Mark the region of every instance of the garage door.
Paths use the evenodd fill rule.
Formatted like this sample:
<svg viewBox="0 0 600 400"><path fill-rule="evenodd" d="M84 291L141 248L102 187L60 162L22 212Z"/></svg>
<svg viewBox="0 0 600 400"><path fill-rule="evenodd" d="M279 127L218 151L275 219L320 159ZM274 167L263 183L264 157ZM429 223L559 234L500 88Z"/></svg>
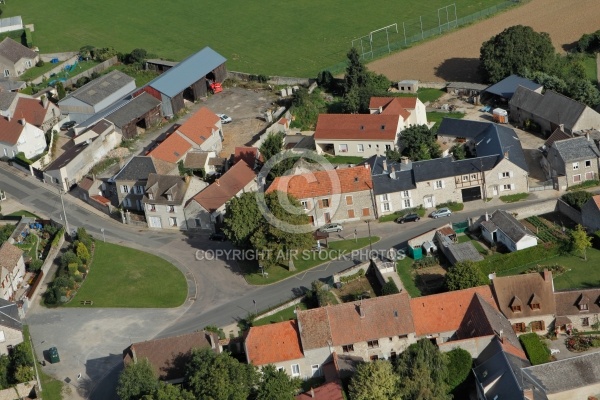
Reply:
<svg viewBox="0 0 600 400"><path fill-rule="evenodd" d="M159 217L150 217L149 222L149 226L152 228L162 228L161 222L161 218Z"/></svg>
<svg viewBox="0 0 600 400"><path fill-rule="evenodd" d="M472 188L462 189L462 196L463 202L473 201L476 200L480 200L481 198L481 188L482 187L478 186Z"/></svg>

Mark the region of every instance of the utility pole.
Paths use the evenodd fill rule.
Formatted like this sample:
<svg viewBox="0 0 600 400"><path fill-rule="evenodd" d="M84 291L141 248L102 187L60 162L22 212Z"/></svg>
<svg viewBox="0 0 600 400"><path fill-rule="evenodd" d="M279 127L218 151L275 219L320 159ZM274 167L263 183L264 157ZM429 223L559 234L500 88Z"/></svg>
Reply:
<svg viewBox="0 0 600 400"><path fill-rule="evenodd" d="M63 213L65 221L65 231L68 236L72 235L71 234L68 223L67 216L65 209L63 197L63 189L61 188L59 188L59 192L62 206Z"/></svg>

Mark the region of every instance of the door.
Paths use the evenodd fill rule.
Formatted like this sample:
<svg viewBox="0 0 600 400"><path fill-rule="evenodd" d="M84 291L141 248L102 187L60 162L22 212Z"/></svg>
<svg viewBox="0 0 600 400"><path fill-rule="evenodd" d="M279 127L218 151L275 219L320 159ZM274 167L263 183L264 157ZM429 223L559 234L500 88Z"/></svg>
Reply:
<svg viewBox="0 0 600 400"><path fill-rule="evenodd" d="M329 212L326 212L324 213L325 223L331 223L331 217Z"/></svg>
<svg viewBox="0 0 600 400"><path fill-rule="evenodd" d="M435 196L425 196L424 199L424 207L427 208L431 208L435 206L434 197Z"/></svg>
<svg viewBox="0 0 600 400"><path fill-rule="evenodd" d="M496 185L492 186L492 194L493 196L497 196L498 194L498 187L499 186Z"/></svg>
<svg viewBox="0 0 600 400"><path fill-rule="evenodd" d="M152 228L162 228L161 219L162 218L154 216L149 218L149 226Z"/></svg>

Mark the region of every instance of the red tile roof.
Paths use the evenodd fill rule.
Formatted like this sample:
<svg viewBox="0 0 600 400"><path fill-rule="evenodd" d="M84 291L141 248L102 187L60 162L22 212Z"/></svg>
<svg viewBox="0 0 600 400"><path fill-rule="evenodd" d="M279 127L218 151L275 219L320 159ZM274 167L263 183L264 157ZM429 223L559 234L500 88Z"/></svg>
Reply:
<svg viewBox="0 0 600 400"><path fill-rule="evenodd" d="M341 385L337 382L330 382L323 385L313 389L307 392L296 396L296 400L307 400L311 399L322 400L344 400L343 391Z"/></svg>
<svg viewBox="0 0 600 400"><path fill-rule="evenodd" d="M187 140L176 132L175 132L170 135L154 149L146 155L165 161L175 163L182 159L192 147L192 144Z"/></svg>
<svg viewBox="0 0 600 400"><path fill-rule="evenodd" d="M596 205L597 208L600 209L600 195L596 195L592 197L593 200Z"/></svg>
<svg viewBox="0 0 600 400"><path fill-rule="evenodd" d="M46 117L47 111L43 106L41 102L37 99L27 98L20 97L17 103L13 116L16 119L25 119L29 123L33 125L38 127L42 126Z"/></svg>
<svg viewBox="0 0 600 400"><path fill-rule="evenodd" d="M23 126L17 120L13 119L9 120L3 117L0 117L0 142L8 144L12 146L16 144L20 137L23 130Z"/></svg>
<svg viewBox="0 0 600 400"><path fill-rule="evenodd" d="M527 356L522 348L517 347L508 341L506 340L501 340L501 345L504 351L508 353L518 357L524 360L527 360Z"/></svg>
<svg viewBox="0 0 600 400"><path fill-rule="evenodd" d="M318 119L314 135L314 140L324 140L328 139L333 140L371 140L394 141L397 135L400 118L398 114L394 115L388 114L320 114Z"/></svg>
<svg viewBox="0 0 600 400"><path fill-rule="evenodd" d="M381 107L383 108L382 114L400 115L406 120L410 115L410 110L415 110L417 102L417 97L371 97L369 107L371 109L377 109Z"/></svg>
<svg viewBox="0 0 600 400"><path fill-rule="evenodd" d="M246 146L235 147L234 156L234 164L241 160L245 161L249 166L253 167L255 164L259 154L259 149L254 147Z"/></svg>
<svg viewBox="0 0 600 400"><path fill-rule="evenodd" d="M261 326L251 327L245 338L245 344L248 362L256 366L260 366L284 361L300 359L304 357L301 346L296 321L287 321Z"/></svg>
<svg viewBox="0 0 600 400"><path fill-rule="evenodd" d="M213 130L217 129L217 123L221 120L218 116L206 107L202 107L176 130L198 145L200 145L206 141L212 134Z"/></svg>
<svg viewBox="0 0 600 400"><path fill-rule="evenodd" d="M213 183L197 194L192 199L205 209L211 213L215 211L236 195L257 176L253 169L249 167L244 161L237 163L218 179Z"/></svg>
<svg viewBox="0 0 600 400"><path fill-rule="evenodd" d="M289 194L298 199L303 199L329 195L349 193L371 190L372 186L371 170L365 166L354 167L341 169L318 171L299 175L278 177L272 183L266 191L268 193L278 190Z"/></svg>
<svg viewBox="0 0 600 400"><path fill-rule="evenodd" d="M104 205L111 203L111 201L105 197L104 197L100 195L91 195L90 198Z"/></svg>
<svg viewBox="0 0 600 400"><path fill-rule="evenodd" d="M436 333L455 331L459 328L471 303L473 296L477 293L495 309L498 310L490 286L486 285L473 288L426 296L415 298L410 300L410 307L412 311L416 335L419 336Z"/></svg>

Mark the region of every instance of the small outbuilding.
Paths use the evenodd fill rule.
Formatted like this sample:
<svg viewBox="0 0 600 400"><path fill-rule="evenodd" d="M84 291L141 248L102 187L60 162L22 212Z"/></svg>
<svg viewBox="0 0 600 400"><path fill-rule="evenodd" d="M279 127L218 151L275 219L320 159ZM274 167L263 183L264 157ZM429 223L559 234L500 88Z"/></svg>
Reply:
<svg viewBox="0 0 600 400"><path fill-rule="evenodd" d="M419 88L419 81L417 80L403 80L398 82L398 89L400 93L417 93L417 92Z"/></svg>
<svg viewBox="0 0 600 400"><path fill-rule="evenodd" d="M134 137L139 133L143 133L147 129L158 124L161 118L161 101L145 92L143 92L134 98L124 106L109 114L105 119L113 123L117 129L122 134L124 139L130 139Z"/></svg>

